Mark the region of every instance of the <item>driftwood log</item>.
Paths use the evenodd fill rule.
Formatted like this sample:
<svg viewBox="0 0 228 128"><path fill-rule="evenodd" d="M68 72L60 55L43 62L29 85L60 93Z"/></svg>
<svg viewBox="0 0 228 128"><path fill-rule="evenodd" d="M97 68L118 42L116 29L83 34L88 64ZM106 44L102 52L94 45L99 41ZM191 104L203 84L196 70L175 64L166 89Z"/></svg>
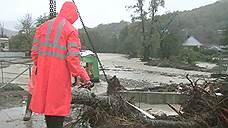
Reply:
<svg viewBox="0 0 228 128"><path fill-rule="evenodd" d="M88 106L89 106L94 110L100 110L107 115L110 115L107 117L114 117L112 118L118 117L122 119L123 123L124 122L123 120L129 120L129 122L136 122L137 124L141 124L140 126L134 125L125 125L125 127L124 128L171 128L190 128L188 127L195 128L202 128L196 122L192 121L178 121L160 120L152 119L152 118L141 111L137 109L130 103L117 96L99 96L92 93L87 89L83 88L79 88L81 89L74 89L73 92L72 104L82 104ZM98 119L104 118L105 117L98 118L100 117L95 117ZM116 123L115 127L119 126Z"/></svg>

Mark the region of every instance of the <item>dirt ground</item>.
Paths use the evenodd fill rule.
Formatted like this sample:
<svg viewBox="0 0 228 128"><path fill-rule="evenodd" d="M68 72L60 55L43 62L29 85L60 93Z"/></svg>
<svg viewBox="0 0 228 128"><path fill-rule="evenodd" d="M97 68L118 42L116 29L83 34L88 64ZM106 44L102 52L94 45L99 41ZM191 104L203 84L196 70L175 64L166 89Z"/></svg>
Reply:
<svg viewBox="0 0 228 128"><path fill-rule="evenodd" d="M10 85L14 87L7 87L7 89L0 89L0 110L8 108L17 107L23 106L25 104L24 100L26 99L28 93L26 93L28 92L19 87L15 85Z"/></svg>
<svg viewBox="0 0 228 128"><path fill-rule="evenodd" d="M0 128L41 128L45 126L43 117L38 115L33 115L32 120L26 122L22 121L25 109L25 100L27 96L28 92L16 85L9 85L11 86L6 86L6 88L0 89Z"/></svg>

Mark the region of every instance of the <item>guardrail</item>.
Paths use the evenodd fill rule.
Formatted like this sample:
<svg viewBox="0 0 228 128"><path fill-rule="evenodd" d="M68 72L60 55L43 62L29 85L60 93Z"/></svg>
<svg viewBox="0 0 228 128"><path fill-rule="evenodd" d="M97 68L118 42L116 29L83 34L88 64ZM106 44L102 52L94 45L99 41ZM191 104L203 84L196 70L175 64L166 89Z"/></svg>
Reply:
<svg viewBox="0 0 228 128"><path fill-rule="evenodd" d="M28 63L29 61L29 60L22 62L20 61L23 60L18 58L15 60L0 60L0 77L0 89L13 84L20 85L27 85L28 83L28 81L31 75L31 70L32 64Z"/></svg>

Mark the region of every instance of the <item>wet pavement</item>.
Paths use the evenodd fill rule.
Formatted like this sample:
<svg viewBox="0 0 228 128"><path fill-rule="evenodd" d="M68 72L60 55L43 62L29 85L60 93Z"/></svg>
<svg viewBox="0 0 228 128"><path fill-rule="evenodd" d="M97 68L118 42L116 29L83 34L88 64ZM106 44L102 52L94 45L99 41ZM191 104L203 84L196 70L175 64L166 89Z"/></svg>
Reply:
<svg viewBox="0 0 228 128"><path fill-rule="evenodd" d="M23 106L24 107L16 107L5 109L0 110L0 128L44 128L46 127L44 119L44 116L40 115L37 115L33 113L32 118L30 121L22 121L25 110L25 107ZM103 81L102 81L98 83L95 83L95 85L92 89L92 93L93 92L98 95L106 93L107 83ZM15 103L17 102L15 100L14 103L18 105L19 106L19 103ZM26 86L21 86L25 89L27 89ZM9 107L12 107L14 105L9 105ZM7 102L7 100L6 98L4 102ZM14 97L14 95L10 94L10 95ZM20 99L20 100L22 99L18 98L16 99ZM20 102L22 101L17 101ZM24 93L23 95L25 95ZM17 96L16 94L15 96Z"/></svg>
<svg viewBox="0 0 228 128"><path fill-rule="evenodd" d="M34 115L33 113L32 119L29 121L23 121L23 116L25 108L26 107L16 107L14 108L4 109L0 111L0 128L45 128L45 126L44 117L40 115Z"/></svg>

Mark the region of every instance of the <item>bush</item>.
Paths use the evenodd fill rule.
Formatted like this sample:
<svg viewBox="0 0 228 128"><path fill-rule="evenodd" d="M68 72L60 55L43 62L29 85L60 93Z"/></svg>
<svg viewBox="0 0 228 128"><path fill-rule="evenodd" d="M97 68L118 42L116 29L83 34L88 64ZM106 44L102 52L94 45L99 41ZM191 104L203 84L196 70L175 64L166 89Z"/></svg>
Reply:
<svg viewBox="0 0 228 128"><path fill-rule="evenodd" d="M195 61L210 62L217 62L213 59L218 57L218 53L216 51L205 49L193 49L189 48L191 49L184 49L180 52L179 56L180 60L181 60L188 64L194 64Z"/></svg>

